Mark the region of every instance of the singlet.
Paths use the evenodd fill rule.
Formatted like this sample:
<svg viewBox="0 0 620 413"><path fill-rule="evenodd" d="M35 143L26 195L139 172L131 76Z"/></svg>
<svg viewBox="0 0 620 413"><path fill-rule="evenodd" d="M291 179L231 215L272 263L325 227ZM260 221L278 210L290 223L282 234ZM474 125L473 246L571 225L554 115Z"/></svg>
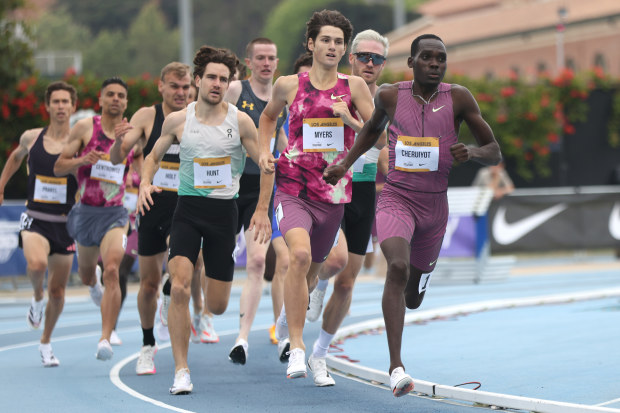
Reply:
<svg viewBox="0 0 620 413"><path fill-rule="evenodd" d="M199 122L195 115L196 102L192 102L187 107L185 124L180 146L180 180L179 195L200 196L221 199L232 199L238 197L239 180L244 167L246 157L241 143L236 106L228 103L228 112L223 123L217 126L206 125Z"/></svg>
<svg viewBox="0 0 620 413"><path fill-rule="evenodd" d="M295 97L289 108L289 138L288 147L280 156L276 170L276 179L278 190L297 197L334 204L350 202L352 191L352 173L350 169L337 185L333 186L325 182L322 177L323 172L326 167L344 158L354 142L355 134L353 129L345 125L340 118L334 116L332 108L335 98L339 97L348 104L349 110L355 117L355 109L352 104L348 76L338 73L337 85L327 90L318 90L311 84L308 72L298 74L298 89Z"/></svg>
<svg viewBox="0 0 620 413"><path fill-rule="evenodd" d="M247 113L254 122L255 126L258 128L260 116L268 102L260 99L254 93L251 87L249 80L241 80L242 90L236 105L239 110ZM275 150L280 130L286 119L287 113L285 108L280 114L277 120L277 124L275 133L270 142L270 146L271 152L275 154ZM243 174L260 175L260 169L256 163L249 156L246 160L245 166Z"/></svg>
<svg viewBox="0 0 620 413"><path fill-rule="evenodd" d="M77 189L77 183L73 175L70 174L66 176L56 177L53 171L54 165L60 154L51 154L46 151L44 145L44 137L47 131L45 127L36 139L29 152L27 161L28 167L28 195L27 208L31 210L57 215L66 215L75 203L75 196Z"/></svg>
<svg viewBox="0 0 620 413"><path fill-rule="evenodd" d="M114 140L107 137L104 133L101 126L101 115L93 116L93 130L91 139L82 152L82 156L93 150L104 152L106 154L98 162L93 165L87 165L81 166L78 170L78 184L80 192L80 202L86 205L101 207L119 206L123 205L123 199L125 187L125 179L130 165L133 159L134 152L131 150L126 159L121 163L114 165L110 162L109 152Z"/></svg>
<svg viewBox="0 0 620 413"><path fill-rule="evenodd" d="M440 83L436 99L426 105L418 103L412 96L412 81L398 82L397 104L393 120L389 128L389 168L386 182L395 187L413 191L435 193L447 191L449 173L453 162L453 158L450 152L450 146L458 142L458 135L454 128L454 115L450 84Z"/></svg>
<svg viewBox="0 0 620 413"><path fill-rule="evenodd" d="M180 161L179 156L180 147L179 143L175 141L170 147L164 155L159 168L154 177L153 184L161 188L163 192L151 194L156 197L167 196L176 197L179 183L178 174ZM143 156L146 158L153 148L156 142L160 137L163 124L165 117L163 111L162 104L160 103L153 106L156 110L151 133L143 150Z"/></svg>

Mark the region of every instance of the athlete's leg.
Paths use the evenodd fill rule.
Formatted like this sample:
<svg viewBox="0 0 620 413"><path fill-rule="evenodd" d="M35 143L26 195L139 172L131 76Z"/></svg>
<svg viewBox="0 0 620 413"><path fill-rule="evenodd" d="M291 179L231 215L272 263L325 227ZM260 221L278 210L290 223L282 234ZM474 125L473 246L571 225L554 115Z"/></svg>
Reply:
<svg viewBox="0 0 620 413"><path fill-rule="evenodd" d="M283 302L283 297L284 281L289 264L288 249L283 237L278 237L272 240L272 243L276 257L275 268L271 286L271 293L274 316L274 322L279 317Z"/></svg>
<svg viewBox="0 0 620 413"><path fill-rule="evenodd" d="M194 266L188 258L180 255L176 255L169 261L170 279L171 283L170 306L168 314L168 325L175 364L175 372L188 367L187 358L190 330L190 321L189 304L191 284Z"/></svg>
<svg viewBox="0 0 620 413"><path fill-rule="evenodd" d="M33 287L34 297L36 301L40 301L44 299L44 289L43 289L45 274L48 263L48 256L50 252L50 248L49 241L42 235L35 232L22 230L20 234L22 241L23 251L27 264L27 274Z"/></svg>
<svg viewBox="0 0 620 413"><path fill-rule="evenodd" d="M347 263L348 255L347 242L343 230L339 228L339 232L337 245L332 248L319 273L318 280L328 280L343 270Z"/></svg>
<svg viewBox="0 0 620 413"><path fill-rule="evenodd" d="M74 254L53 254L48 259L48 302L46 307L44 328L40 343L45 344L50 343L51 335L64 306L65 290L71 270Z"/></svg>
<svg viewBox="0 0 620 413"><path fill-rule="evenodd" d="M157 307L157 296L162 274L162 265L167 254L165 251L158 254L148 256L138 255L139 264L140 284L137 298L137 302L140 319L141 328L143 329L143 345L154 345L155 341L153 333L154 323Z"/></svg>
<svg viewBox="0 0 620 413"><path fill-rule="evenodd" d="M360 271L364 261L364 256L356 254L349 253L346 267L340 273L336 275L334 282L334 290L324 310L323 317L322 329L331 334L335 334L348 312L350 307L355 280Z"/></svg>

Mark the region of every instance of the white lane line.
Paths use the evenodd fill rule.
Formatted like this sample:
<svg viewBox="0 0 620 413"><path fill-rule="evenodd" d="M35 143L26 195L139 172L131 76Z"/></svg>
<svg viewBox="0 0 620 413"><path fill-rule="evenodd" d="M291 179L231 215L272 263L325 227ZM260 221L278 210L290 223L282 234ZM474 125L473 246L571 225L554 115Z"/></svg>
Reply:
<svg viewBox="0 0 620 413"><path fill-rule="evenodd" d="M617 399L616 399L601 403L596 405L597 406L604 406L617 403L620 403L620 398L619 398Z"/></svg>
<svg viewBox="0 0 620 413"><path fill-rule="evenodd" d="M478 403L489 406L547 413L619 412L618 409L602 407L598 405L594 406L515 396L505 394L460 388L414 379L415 391L433 396L446 397L452 399ZM530 306L566 303L589 300L610 298L620 296L620 288L608 288L600 290L509 299L492 300L432 309L425 311L408 313L405 318L405 323L429 320L433 318L475 313L492 310L515 308ZM328 367L372 382L381 383L389 386L390 380L389 376L386 372L352 363L345 360L328 355L327 360ZM378 318L344 327L338 330L333 341L337 341L368 330L385 327L383 318ZM615 401L603 403L610 404Z"/></svg>

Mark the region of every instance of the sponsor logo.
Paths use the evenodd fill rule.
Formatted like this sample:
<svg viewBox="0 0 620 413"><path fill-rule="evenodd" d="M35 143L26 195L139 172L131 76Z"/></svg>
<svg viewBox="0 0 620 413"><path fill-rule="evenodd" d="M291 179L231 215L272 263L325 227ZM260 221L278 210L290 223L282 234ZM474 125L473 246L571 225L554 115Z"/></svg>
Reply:
<svg viewBox="0 0 620 413"><path fill-rule="evenodd" d="M251 111L253 111L254 108L254 104L252 103L248 103L248 102L244 100L242 104L242 109L246 109L247 108Z"/></svg>
<svg viewBox="0 0 620 413"><path fill-rule="evenodd" d="M432 111L435 112L439 111L440 110L444 107L446 106L444 105L443 105L438 108L432 108Z"/></svg>
<svg viewBox="0 0 620 413"><path fill-rule="evenodd" d="M513 243L523 237L537 228L556 215L567 209L567 204L561 203L511 223L506 222L506 207L502 206L499 207L493 221L492 228L492 233L494 238L499 244L506 245Z"/></svg>
<svg viewBox="0 0 620 413"><path fill-rule="evenodd" d="M332 98L330 99L335 100L339 98L343 98L342 97L346 96L346 94L335 96L332 92L331 97Z"/></svg>
<svg viewBox="0 0 620 413"><path fill-rule="evenodd" d="M616 202L614 206L610 215L609 222L609 231L612 237L617 240L620 240L620 203Z"/></svg>

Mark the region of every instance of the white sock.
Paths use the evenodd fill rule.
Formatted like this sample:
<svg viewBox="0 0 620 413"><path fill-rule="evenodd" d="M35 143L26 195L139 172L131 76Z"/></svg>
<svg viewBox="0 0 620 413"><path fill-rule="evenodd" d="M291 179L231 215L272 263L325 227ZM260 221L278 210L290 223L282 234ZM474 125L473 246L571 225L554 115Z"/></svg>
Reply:
<svg viewBox="0 0 620 413"><path fill-rule="evenodd" d="M39 310L43 307L44 303L44 299L43 297L40 301L36 301L35 297L33 296L31 300L31 303L34 308L38 310Z"/></svg>
<svg viewBox="0 0 620 413"><path fill-rule="evenodd" d="M276 338L280 341L288 337L288 327L286 317L285 307L283 303L283 305L280 314L276 322L276 327L275 332Z"/></svg>
<svg viewBox="0 0 620 413"><path fill-rule="evenodd" d="M325 330L321 329L320 331L319 338L315 342L313 348L313 356L317 358L321 358L326 357L330 344L334 337L334 334L327 333Z"/></svg>
<svg viewBox="0 0 620 413"><path fill-rule="evenodd" d="M319 278L318 282L316 286L316 289L322 291L326 291L327 288L329 283L329 279L323 280Z"/></svg>

